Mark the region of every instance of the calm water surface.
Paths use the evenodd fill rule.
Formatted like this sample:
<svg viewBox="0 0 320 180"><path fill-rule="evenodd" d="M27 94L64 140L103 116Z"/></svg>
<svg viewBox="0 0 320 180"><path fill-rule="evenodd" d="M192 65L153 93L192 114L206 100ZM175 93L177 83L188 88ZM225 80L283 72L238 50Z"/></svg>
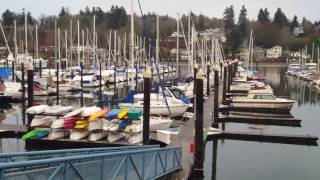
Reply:
<svg viewBox="0 0 320 180"><path fill-rule="evenodd" d="M317 146L304 146L280 144L228 140L221 141L215 142L211 142L206 145L205 179L228 180L268 180L272 179L283 180L320 180L320 148ZM265 126L260 130L256 130L250 129L248 125L244 124L226 124L226 130L231 131L255 131L269 133L285 134L304 135L308 134L320 137L320 92L312 88L310 84L293 78L283 76L287 68L278 66L271 66L264 66L258 67L259 73L266 76L268 80L271 84L274 90L275 95L289 97L297 101L290 112L297 118L302 120L301 127L297 128L287 127Z"/></svg>

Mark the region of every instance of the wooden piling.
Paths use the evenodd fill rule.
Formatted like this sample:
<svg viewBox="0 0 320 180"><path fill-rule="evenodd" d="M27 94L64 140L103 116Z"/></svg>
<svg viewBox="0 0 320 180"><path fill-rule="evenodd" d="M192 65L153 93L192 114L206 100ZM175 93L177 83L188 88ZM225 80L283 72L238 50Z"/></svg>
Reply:
<svg viewBox="0 0 320 180"><path fill-rule="evenodd" d="M81 93L80 102L80 106L83 107L84 106L83 99L83 62L81 59L80 66L80 76L81 80L80 78Z"/></svg>
<svg viewBox="0 0 320 180"><path fill-rule="evenodd" d="M223 90L222 95L223 99L222 100L222 104L226 104L226 98L227 84L227 66L225 66L227 65L223 66Z"/></svg>
<svg viewBox="0 0 320 180"><path fill-rule="evenodd" d="M101 102L102 98L102 63L100 59L99 62L99 77L100 75L99 82L99 102Z"/></svg>
<svg viewBox="0 0 320 180"><path fill-rule="evenodd" d="M39 63L39 77L42 78L42 60L40 60Z"/></svg>
<svg viewBox="0 0 320 180"><path fill-rule="evenodd" d="M57 60L56 65L56 105L59 105L59 63Z"/></svg>
<svg viewBox="0 0 320 180"><path fill-rule="evenodd" d="M152 75L150 70L146 70L144 73L144 95L143 112L143 143L144 145L148 144L149 140L150 122L150 101L151 83L151 79Z"/></svg>
<svg viewBox="0 0 320 180"><path fill-rule="evenodd" d="M13 60L12 63L12 67L11 65L12 75L12 82L16 81L15 80L15 64Z"/></svg>
<svg viewBox="0 0 320 180"><path fill-rule="evenodd" d="M201 174L203 173L204 153L204 148L203 127L203 112L204 114L203 107L203 86L204 74L201 67L197 73L195 80L196 86L196 110L195 131L195 135L194 139L195 147L195 155L193 167L193 171L197 172L197 174Z"/></svg>
<svg viewBox="0 0 320 180"><path fill-rule="evenodd" d="M207 68L207 93L206 91L208 97L209 95L210 97L210 63L208 63Z"/></svg>
<svg viewBox="0 0 320 180"><path fill-rule="evenodd" d="M218 67L214 67L214 103L213 118L213 122L212 127L217 128L219 127L219 124L217 123L219 116L219 69Z"/></svg>
<svg viewBox="0 0 320 180"><path fill-rule="evenodd" d="M25 100L26 100L25 95L25 82L24 63L21 63L20 68L21 66L21 78L22 94L22 117L23 125L25 125L25 119L26 121L25 116L26 109Z"/></svg>
<svg viewBox="0 0 320 180"><path fill-rule="evenodd" d="M136 68L135 73L135 88L137 92L138 90L138 65L136 62L135 70Z"/></svg>
<svg viewBox="0 0 320 180"><path fill-rule="evenodd" d="M28 108L32 107L33 105L33 71L34 71L32 63L29 63L27 66L27 84L28 100ZM30 115L28 115L28 126L29 128L33 117Z"/></svg>
<svg viewBox="0 0 320 180"><path fill-rule="evenodd" d="M193 88L193 92L194 96L196 92L195 93L196 87L196 82L195 84L196 79L196 75L198 70L198 65L195 61L194 64L194 79Z"/></svg>

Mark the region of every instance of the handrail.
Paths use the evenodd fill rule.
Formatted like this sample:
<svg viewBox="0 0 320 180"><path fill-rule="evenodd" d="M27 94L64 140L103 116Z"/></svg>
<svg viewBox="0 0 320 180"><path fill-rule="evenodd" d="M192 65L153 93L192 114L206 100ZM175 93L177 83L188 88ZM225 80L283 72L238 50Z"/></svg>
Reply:
<svg viewBox="0 0 320 180"><path fill-rule="evenodd" d="M99 158L110 156L124 155L124 154L128 155L129 154L138 154L151 152L162 151L166 151L173 150L177 151L178 149L181 154L181 148L179 147L170 147L166 148L159 148L144 150L126 151L118 152L104 153L98 154L82 155L74 156L59 158L47 159L18 162L0 163L0 172L4 170L4 169L17 168L28 166L42 165L46 164L64 162L77 160L77 161L86 159Z"/></svg>
<svg viewBox="0 0 320 180"><path fill-rule="evenodd" d="M109 150L120 149L118 150L125 149L134 149L139 148L137 149L154 148L158 148L161 146L157 145L148 145L144 146L133 146L115 147L110 147L92 148L83 148L71 149L53 150L36 151L24 152L6 153L0 153L0 158L5 158L11 156L11 157L26 156L31 155L35 155L42 154L40 155L51 154L64 153L79 152L92 151Z"/></svg>

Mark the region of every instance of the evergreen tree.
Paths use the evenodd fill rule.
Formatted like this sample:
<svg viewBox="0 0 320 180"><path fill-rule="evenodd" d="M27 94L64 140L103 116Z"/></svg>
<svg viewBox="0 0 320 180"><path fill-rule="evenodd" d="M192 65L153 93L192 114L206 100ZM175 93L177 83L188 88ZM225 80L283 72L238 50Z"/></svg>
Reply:
<svg viewBox="0 0 320 180"><path fill-rule="evenodd" d="M7 9L2 15L2 21L4 26L8 26L12 25L16 17L16 14Z"/></svg>
<svg viewBox="0 0 320 180"><path fill-rule="evenodd" d="M266 7L264 10L264 22L270 22L270 16L268 15L270 15L268 10Z"/></svg>
<svg viewBox="0 0 320 180"><path fill-rule="evenodd" d="M289 26L288 25L289 23L287 18L285 14L282 12L281 8L278 8L276 12L275 13L273 23L281 27Z"/></svg>
<svg viewBox="0 0 320 180"><path fill-rule="evenodd" d="M258 15L258 22L259 22L263 24L269 22L270 22L269 13L266 7L264 10L261 8Z"/></svg>
<svg viewBox="0 0 320 180"><path fill-rule="evenodd" d="M224 12L224 26L227 40L226 43L226 49L227 53L233 52L231 53L233 53L237 52L240 44L241 40L239 33L238 27L235 26L234 19L234 10L232 4L231 6L226 8Z"/></svg>
<svg viewBox="0 0 320 180"><path fill-rule="evenodd" d="M243 4L241 11L240 9L240 12L238 22L239 30L239 34L241 37L241 39L244 39L247 35L249 23L247 17L247 10Z"/></svg>
<svg viewBox="0 0 320 180"><path fill-rule="evenodd" d="M291 33L294 29L294 28L299 26L298 17L295 15L293 18L292 22L291 22L290 27Z"/></svg>
<svg viewBox="0 0 320 180"><path fill-rule="evenodd" d="M200 14L197 20L197 25L196 26L197 30L203 31L204 29L205 31L205 16L201 14Z"/></svg>

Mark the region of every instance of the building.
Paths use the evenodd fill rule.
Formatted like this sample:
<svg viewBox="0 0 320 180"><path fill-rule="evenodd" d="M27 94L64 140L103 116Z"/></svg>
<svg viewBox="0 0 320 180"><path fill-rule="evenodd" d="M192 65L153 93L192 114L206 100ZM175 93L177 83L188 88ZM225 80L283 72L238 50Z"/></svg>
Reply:
<svg viewBox="0 0 320 180"><path fill-rule="evenodd" d="M276 59L282 56L282 47L280 46L274 46L273 48L267 49L267 52L266 57L269 58Z"/></svg>
<svg viewBox="0 0 320 180"><path fill-rule="evenodd" d="M301 53L299 52L291 52L290 55L290 57L298 58L301 57Z"/></svg>
<svg viewBox="0 0 320 180"><path fill-rule="evenodd" d="M304 34L304 30L303 27L299 26L300 27L295 27L293 31L294 36L299 36L303 34Z"/></svg>
<svg viewBox="0 0 320 180"><path fill-rule="evenodd" d="M219 41L224 43L225 41L226 43L226 37L225 33L222 29L218 28L213 29L211 28L207 29L205 31L199 32L200 37L205 38L203 39L209 40L213 38L214 37L219 40Z"/></svg>

